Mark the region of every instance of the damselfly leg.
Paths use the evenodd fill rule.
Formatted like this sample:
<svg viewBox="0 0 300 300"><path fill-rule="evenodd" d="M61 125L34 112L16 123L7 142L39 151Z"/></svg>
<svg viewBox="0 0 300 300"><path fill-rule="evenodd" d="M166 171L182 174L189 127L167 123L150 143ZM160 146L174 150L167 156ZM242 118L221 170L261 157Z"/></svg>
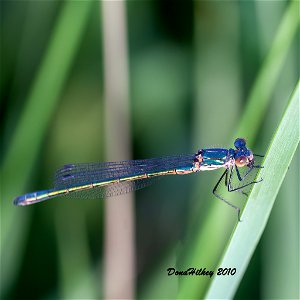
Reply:
<svg viewBox="0 0 300 300"><path fill-rule="evenodd" d="M225 175L225 182L226 184L228 173L228 169L226 169L223 173L221 177L220 177L213 190L213 194L219 199L224 202L231 207L237 211L238 219L238 221L242 221L240 219L240 208L231 203L225 199L220 195L217 192L217 190L221 182Z"/></svg>
<svg viewBox="0 0 300 300"><path fill-rule="evenodd" d="M248 194L243 190L247 187L260 182L263 180L262 178L258 180L252 180L249 182L245 182L246 178L247 179L254 169L263 168L263 166L257 165L250 165L248 166L248 170L242 176L237 165L235 165L227 168L219 179L215 186L213 190L213 194L219 199L226 203L228 205L236 210L238 215L238 221L241 221L240 216L240 208L235 205L222 197L218 192L218 189L223 179L225 179L224 182L228 192L238 192L242 194L248 198ZM240 182L245 183L240 186L236 187L233 186L233 181L234 173L236 173L236 176L239 181ZM264 157L260 155L259 155L259 157Z"/></svg>

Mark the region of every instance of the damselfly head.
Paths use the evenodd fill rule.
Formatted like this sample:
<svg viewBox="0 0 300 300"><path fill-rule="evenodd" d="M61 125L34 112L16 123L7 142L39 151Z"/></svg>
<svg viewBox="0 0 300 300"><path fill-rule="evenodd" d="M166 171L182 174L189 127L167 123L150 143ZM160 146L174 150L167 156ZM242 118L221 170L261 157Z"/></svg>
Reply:
<svg viewBox="0 0 300 300"><path fill-rule="evenodd" d="M238 149L245 147L246 147L246 140L243 138L237 138L234 143L234 146Z"/></svg>

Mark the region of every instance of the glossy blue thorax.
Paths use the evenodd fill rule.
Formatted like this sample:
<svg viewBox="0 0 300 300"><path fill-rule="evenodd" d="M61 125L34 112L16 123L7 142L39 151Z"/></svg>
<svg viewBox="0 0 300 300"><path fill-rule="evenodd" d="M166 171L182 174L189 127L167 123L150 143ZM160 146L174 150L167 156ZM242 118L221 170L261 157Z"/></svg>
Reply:
<svg viewBox="0 0 300 300"><path fill-rule="evenodd" d="M238 148L234 155L235 158L243 156L247 157L251 155L251 150L250 150L246 147L241 147L243 148Z"/></svg>
<svg viewBox="0 0 300 300"><path fill-rule="evenodd" d="M203 163L215 164L220 165L224 164L227 160L229 152L229 150L228 149L220 148L214 148L210 149L203 149L201 153L201 155L203 159Z"/></svg>

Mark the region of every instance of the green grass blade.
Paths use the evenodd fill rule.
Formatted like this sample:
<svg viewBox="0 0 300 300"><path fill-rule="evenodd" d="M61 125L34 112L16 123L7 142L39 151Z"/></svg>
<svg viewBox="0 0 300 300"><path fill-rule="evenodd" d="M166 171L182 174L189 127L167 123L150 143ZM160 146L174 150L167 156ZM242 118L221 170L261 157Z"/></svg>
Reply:
<svg viewBox="0 0 300 300"><path fill-rule="evenodd" d="M13 279L17 271L22 255L22 248L25 245L24 238L26 234L28 214L31 209L24 210L14 207L12 203L13 198L23 192L32 172L35 163L47 129L54 112L59 99L59 96L63 88L82 38L92 2L77 3L73 2L66 2L59 17L44 58L38 71L14 134L1 167L1 178L2 182L1 199L1 272L6 276L2 276L1 289L5 290Z"/></svg>
<svg viewBox="0 0 300 300"><path fill-rule="evenodd" d="M98 278L92 270L90 252L87 234L86 233L86 222L85 215L82 210L69 208L69 207L63 205L56 209L55 220L58 251L59 285L59 297L62 299L97 299L97 296L99 288ZM66 221L66 216L68 216L68 221Z"/></svg>
<svg viewBox="0 0 300 300"><path fill-rule="evenodd" d="M291 44L296 34L299 24L299 17L295 10L298 6L292 1L285 11L284 16L280 24L274 40L263 64L247 101L247 107L246 107L237 131L229 140L233 141L238 136L247 138L247 146L251 147L262 123L270 100L270 97L282 69L283 63L288 52ZM206 215L199 229L190 225L189 234L191 235L190 242L194 244L192 248L188 242L186 248L182 265L182 269L192 266L205 266L206 268L215 269L225 246L231 235L232 229L236 220L232 218L232 212L217 203L213 196ZM200 281L196 279L181 277L178 294L178 298L193 298L205 295L207 288L210 283L209 278L205 278ZM263 86L265 90L262 91Z"/></svg>
<svg viewBox="0 0 300 300"><path fill-rule="evenodd" d="M298 1L291 1L289 7L287 8L273 42L272 47L265 60L261 70L257 77L247 103L247 106L241 120L238 132L236 136L247 136L247 141L248 143L253 141L261 123L262 122L256 122L257 119L262 121L271 98L271 94L273 91L284 62L294 37L299 27L299 20L300 22L298 7ZM248 128L251 123L251 132ZM255 122L253 122L253 116L255 116Z"/></svg>
<svg viewBox="0 0 300 300"><path fill-rule="evenodd" d="M264 167L259 175L265 180L260 184L255 185L243 212L242 217L243 222L238 223L225 252L219 266L229 268L236 268L237 272L234 276L214 276L213 280L207 293L206 298L216 299L219 298L227 299L233 297L237 289L255 249L265 228L275 200L291 161L299 143L299 100L300 85L299 81L279 126L273 138L270 146L265 158Z"/></svg>

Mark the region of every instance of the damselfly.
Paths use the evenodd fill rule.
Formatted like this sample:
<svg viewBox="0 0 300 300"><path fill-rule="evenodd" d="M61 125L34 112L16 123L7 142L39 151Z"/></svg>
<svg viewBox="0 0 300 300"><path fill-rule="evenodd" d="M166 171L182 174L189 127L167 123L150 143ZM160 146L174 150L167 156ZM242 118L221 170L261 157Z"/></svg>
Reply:
<svg viewBox="0 0 300 300"><path fill-rule="evenodd" d="M117 162L71 164L65 165L55 172L54 188L25 194L14 199L14 204L24 206L47 200L58 196L69 195L74 197L87 198L100 198L118 195L143 188L151 184L153 180L159 176L172 175L182 175L204 171L213 170L221 168L225 168L224 172L216 184L213 190L213 194L218 198L236 210L240 221L240 208L239 208L223 198L217 191L221 182L225 177L225 182L228 192L238 191L246 195L243 189L262 180L246 182L246 177L256 168L263 168L259 165L255 165L255 156L263 156L254 154L247 148L245 139L241 138L237 138L234 143L235 149L214 148L206 149L201 149L195 154L181 155L147 159L143 160L133 160ZM242 185L238 187L233 187L232 182L234 172ZM239 169L245 166L249 169L241 176Z"/></svg>

